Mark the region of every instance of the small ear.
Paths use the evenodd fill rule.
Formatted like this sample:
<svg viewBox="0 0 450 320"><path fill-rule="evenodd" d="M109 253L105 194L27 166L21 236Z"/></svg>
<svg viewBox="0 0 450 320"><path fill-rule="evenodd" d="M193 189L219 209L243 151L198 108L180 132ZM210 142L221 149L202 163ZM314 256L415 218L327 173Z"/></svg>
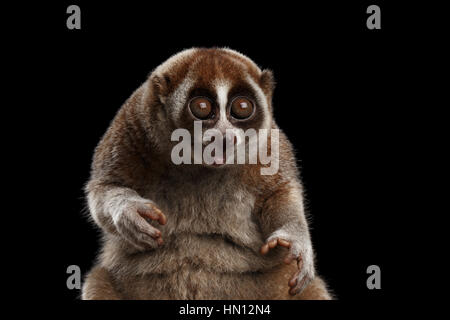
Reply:
<svg viewBox="0 0 450 320"><path fill-rule="evenodd" d="M154 74L150 77L150 81L153 89L155 93L159 98L163 98L166 97L170 90L171 80L169 76L167 74L159 75Z"/></svg>
<svg viewBox="0 0 450 320"><path fill-rule="evenodd" d="M262 72L260 80L260 85L264 92L269 95L272 95L273 91L275 88L276 83L272 71L268 69L266 69L262 71Z"/></svg>

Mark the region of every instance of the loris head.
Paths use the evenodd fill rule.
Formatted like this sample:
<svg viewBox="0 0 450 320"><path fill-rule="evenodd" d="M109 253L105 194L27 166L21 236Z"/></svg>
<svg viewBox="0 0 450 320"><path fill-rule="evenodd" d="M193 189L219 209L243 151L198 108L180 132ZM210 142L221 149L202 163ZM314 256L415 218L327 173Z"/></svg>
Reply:
<svg viewBox="0 0 450 320"><path fill-rule="evenodd" d="M186 129L193 135L195 122L201 122L203 132L212 128L216 129L226 136L226 131L237 129L270 129L272 125L272 95L274 87L274 80L270 70L262 70L249 58L233 50L215 48L209 49L196 48L183 51L173 56L153 71L147 83L151 99L152 124L162 126L167 134L178 128Z"/></svg>

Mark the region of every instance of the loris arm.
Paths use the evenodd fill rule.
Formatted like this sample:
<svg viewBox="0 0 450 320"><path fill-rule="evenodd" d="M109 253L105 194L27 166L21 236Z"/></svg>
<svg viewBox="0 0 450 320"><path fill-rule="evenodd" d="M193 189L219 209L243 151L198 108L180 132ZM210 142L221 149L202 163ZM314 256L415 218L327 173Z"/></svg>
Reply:
<svg viewBox="0 0 450 320"><path fill-rule="evenodd" d="M112 234L120 236L139 250L143 250L149 248L154 248L157 244L161 245L163 242L161 232L146 221L156 220L163 225L166 223L166 218L162 212L158 209L152 201L140 197L137 192L129 188L103 182L92 179L86 187L89 209L94 220L102 229Z"/></svg>
<svg viewBox="0 0 450 320"><path fill-rule="evenodd" d="M315 276L312 246L307 221L304 214L303 198L301 186L298 181L290 181L280 186L264 203L260 219L261 227L264 234L267 237L266 242L261 248L261 253L265 254L271 249L279 245L288 248L289 252L285 259L285 263L290 263L295 260L298 264L298 270L289 281L289 293L292 295L299 293L308 285Z"/></svg>
<svg viewBox="0 0 450 320"><path fill-rule="evenodd" d="M150 224L149 220L155 220L162 224L166 224L166 218L153 201L141 197L134 188L147 170L143 161L143 151L147 150L145 142L145 134L142 133L139 118L135 116L139 111L142 90L140 88L131 96L121 108L97 147L94 155L90 180L87 184L85 190L91 215L96 224L109 233L119 236L139 250L155 247L162 244L161 232Z"/></svg>

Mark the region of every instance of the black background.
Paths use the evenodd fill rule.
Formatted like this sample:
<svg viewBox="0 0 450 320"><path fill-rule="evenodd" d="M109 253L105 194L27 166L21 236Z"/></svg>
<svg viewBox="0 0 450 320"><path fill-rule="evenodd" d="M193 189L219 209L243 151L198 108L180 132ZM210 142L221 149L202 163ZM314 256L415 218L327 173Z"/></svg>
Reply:
<svg viewBox="0 0 450 320"><path fill-rule="evenodd" d="M408 56L404 51L404 42L412 31L398 20L406 13L399 8L379 1L355 3L316 2L309 4L298 2L248 3L243 1L147 4L127 1L119 4L63 1L39 8L43 14L30 40L33 58L39 70L40 78L31 77L33 85L38 86L42 98L38 109L31 110L29 115L39 117L39 133L46 143L29 145L36 160L37 181L53 187L36 190L46 207L46 212L39 220L44 226L41 230L39 256L46 272L38 278L43 283L38 290L47 292L42 296L65 301L78 299L79 291L66 289L66 267L73 264L79 265L84 274L92 266L97 253L99 232L83 215L86 206L82 189L88 179L93 150L120 106L145 79L151 71L170 56L185 48L196 47L226 46L244 53L262 67L273 69L277 84L274 99L275 119L294 145L306 191L307 205L319 272L340 301L377 301L398 297L396 273L401 266L396 265L395 259L400 253L398 248L402 241L391 225L400 207L399 199L400 164L396 156L404 138L401 125L407 116L406 107L401 102L399 93L401 80L408 65ZM366 9L369 4L379 4L382 11L382 30L366 29ZM382 272L382 290L368 290L366 286L366 268L372 264L380 265ZM66 7L77 3L81 8L82 30L67 30L66 25Z"/></svg>

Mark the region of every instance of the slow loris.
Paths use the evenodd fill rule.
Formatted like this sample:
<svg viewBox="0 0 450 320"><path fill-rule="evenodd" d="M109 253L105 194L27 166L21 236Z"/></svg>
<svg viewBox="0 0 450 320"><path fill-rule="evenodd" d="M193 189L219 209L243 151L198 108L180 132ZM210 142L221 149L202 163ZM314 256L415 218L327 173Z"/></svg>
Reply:
<svg viewBox="0 0 450 320"><path fill-rule="evenodd" d="M272 104L274 81L271 71L261 69L247 57L233 50L194 48L176 54L154 70L147 79L122 106L95 151L91 175L86 187L89 210L94 221L103 231L102 250L97 263L86 277L82 291L82 299L332 299L323 281L315 275L313 251L303 205L302 188L292 146L281 130L275 145L279 148L277 172L263 175L261 169L269 165L258 163L227 163L228 156L213 154L213 163L173 163L173 149L177 142L171 138L174 131L180 128L194 134L194 122L201 123L202 133L211 128L223 133L226 141L237 144L237 138L225 134L226 130L279 129L273 119Z"/></svg>

